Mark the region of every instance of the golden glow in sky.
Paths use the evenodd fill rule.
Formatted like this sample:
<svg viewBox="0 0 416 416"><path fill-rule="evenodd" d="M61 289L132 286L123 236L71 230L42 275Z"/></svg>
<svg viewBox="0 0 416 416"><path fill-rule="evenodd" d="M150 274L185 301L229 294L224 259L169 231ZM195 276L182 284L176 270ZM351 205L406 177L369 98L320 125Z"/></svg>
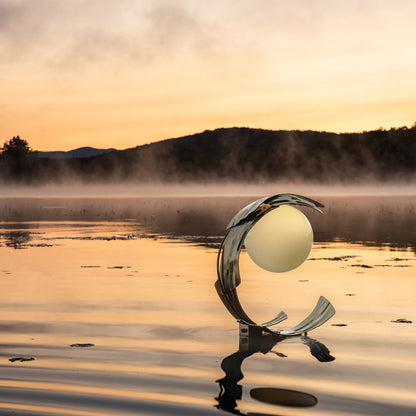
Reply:
<svg viewBox="0 0 416 416"><path fill-rule="evenodd" d="M220 127L242 126L272 129L308 129L334 131L356 131L412 125L415 121L416 85L414 78L416 71L416 2L409 0L210 0L118 0L0 0L0 144L16 135L26 139L35 150L68 150L82 146L123 148Z"/></svg>

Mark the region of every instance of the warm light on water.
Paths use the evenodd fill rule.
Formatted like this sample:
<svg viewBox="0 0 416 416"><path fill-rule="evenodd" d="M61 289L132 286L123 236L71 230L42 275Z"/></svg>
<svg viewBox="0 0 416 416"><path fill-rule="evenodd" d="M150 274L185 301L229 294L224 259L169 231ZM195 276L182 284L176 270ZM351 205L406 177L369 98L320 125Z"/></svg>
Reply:
<svg viewBox="0 0 416 416"><path fill-rule="evenodd" d="M69 415L73 416L166 415L217 415L224 412L215 408L220 386L215 382L225 375L220 366L223 359L238 350L238 327L219 300L215 291L217 249L221 236L216 227L220 220L226 224L231 217L212 211L212 232L205 231L195 218L198 211L191 202L164 201L170 208L145 212L139 220L133 207L142 207L140 200L122 209L115 200L111 220L109 207L90 200L87 204L77 201L60 203L48 220L41 221L29 209L18 211L21 219L14 217L0 222L0 367L0 415ZM322 363L316 360L298 337L278 343L267 355L256 353L243 362L242 397L237 403L239 411L275 415L415 415L416 360L414 355L416 311L416 259L413 242L393 241L361 243L354 238L349 242L333 236L328 228L314 245L308 260L298 268L279 277L257 268L243 251L241 258L242 285L237 289L242 303L252 318L268 319L282 309L290 316L280 327L290 327L308 314L321 294L326 296L338 311L331 320L308 335L326 346L336 360ZM270 405L250 398L250 390L257 387L295 390L316 396L317 406L303 409ZM330 203L325 219L332 224L331 215L338 216L339 202ZM363 230L355 226L355 236L366 232L378 238L366 224ZM35 358L24 362L9 362L9 358ZM95 344L88 347L70 347L74 344ZM405 318L413 323L391 322ZM320 224L312 217L315 232ZM176 224L168 223L169 211Z"/></svg>

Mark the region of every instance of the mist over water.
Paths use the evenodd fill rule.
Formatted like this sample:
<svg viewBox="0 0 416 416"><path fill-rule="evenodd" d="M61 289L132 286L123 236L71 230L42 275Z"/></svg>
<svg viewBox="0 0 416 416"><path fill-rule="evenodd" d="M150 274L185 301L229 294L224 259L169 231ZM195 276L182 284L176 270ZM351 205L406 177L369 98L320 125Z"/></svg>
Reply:
<svg viewBox="0 0 416 416"><path fill-rule="evenodd" d="M74 186L66 188L10 189L7 197L0 198L0 221L24 222L29 221L127 221L139 224L150 232L179 237L184 236L214 237L219 241L223 235L230 220L241 208L258 198L277 193L295 193L315 199L324 205L324 216L312 210L300 208L308 217L314 230L314 240L319 242L338 241L361 242L367 244L383 244L400 247L416 247L416 237L414 231L416 227L416 195L413 188L409 186L384 187L380 186L356 187L336 187L287 184L270 184L252 187L235 184L220 186L214 184L203 186L165 185L141 186L104 186L88 187Z"/></svg>
<svg viewBox="0 0 416 416"><path fill-rule="evenodd" d="M179 182L175 183L154 182L137 184L131 183L116 183L108 182L99 184L86 184L82 182L69 180L62 183L35 186L13 185L0 185L0 197L97 197L135 197L160 196L262 196L280 193L293 193L308 196L371 195L416 195L416 188L413 182L404 181L398 182L372 182L357 184L327 184L284 181L266 181L258 183L232 182L225 181L221 183L210 182L206 183Z"/></svg>

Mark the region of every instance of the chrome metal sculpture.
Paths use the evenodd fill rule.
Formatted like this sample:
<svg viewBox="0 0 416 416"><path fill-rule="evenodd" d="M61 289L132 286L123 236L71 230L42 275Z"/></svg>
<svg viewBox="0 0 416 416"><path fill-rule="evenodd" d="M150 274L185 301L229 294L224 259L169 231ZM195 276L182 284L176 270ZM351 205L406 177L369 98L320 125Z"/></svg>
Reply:
<svg viewBox="0 0 416 416"><path fill-rule="evenodd" d="M240 324L259 327L264 331L280 334L286 336L296 336L321 326L335 314L335 309L325 297L321 296L312 312L299 324L289 329L279 330L269 328L287 319L287 315L282 311L269 321L259 324L255 323L244 311L238 298L236 288L241 282L239 267L239 257L245 237L257 221L273 209L285 204L300 205L309 207L321 213L320 207L324 206L318 202L302 196L290 194L278 194L257 200L240 210L229 223L226 234L219 250L217 262L217 271L218 279L215 284L218 295L227 309Z"/></svg>

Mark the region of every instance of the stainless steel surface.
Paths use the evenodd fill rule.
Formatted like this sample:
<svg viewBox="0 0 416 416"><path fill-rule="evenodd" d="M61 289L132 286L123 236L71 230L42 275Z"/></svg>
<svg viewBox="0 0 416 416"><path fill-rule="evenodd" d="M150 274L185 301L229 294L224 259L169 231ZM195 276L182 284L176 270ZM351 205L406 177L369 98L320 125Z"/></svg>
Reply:
<svg viewBox="0 0 416 416"><path fill-rule="evenodd" d="M335 314L335 310L329 301L321 296L315 308L307 318L293 328L282 331L268 328L281 322L288 317L283 311L277 314L275 318L261 324L256 324L245 312L239 301L236 288L241 282L239 263L240 254L246 235L258 220L271 211L285 204L306 206L322 213L320 209L323 205L318 202L302 196L290 194L278 194L262 198L251 203L239 211L230 222L227 228L227 232L220 247L217 260L217 272L218 278L215 284L216 289L220 298L227 309L237 321L250 325L259 326L269 332L275 332L290 336L297 335L311 330L323 324Z"/></svg>

